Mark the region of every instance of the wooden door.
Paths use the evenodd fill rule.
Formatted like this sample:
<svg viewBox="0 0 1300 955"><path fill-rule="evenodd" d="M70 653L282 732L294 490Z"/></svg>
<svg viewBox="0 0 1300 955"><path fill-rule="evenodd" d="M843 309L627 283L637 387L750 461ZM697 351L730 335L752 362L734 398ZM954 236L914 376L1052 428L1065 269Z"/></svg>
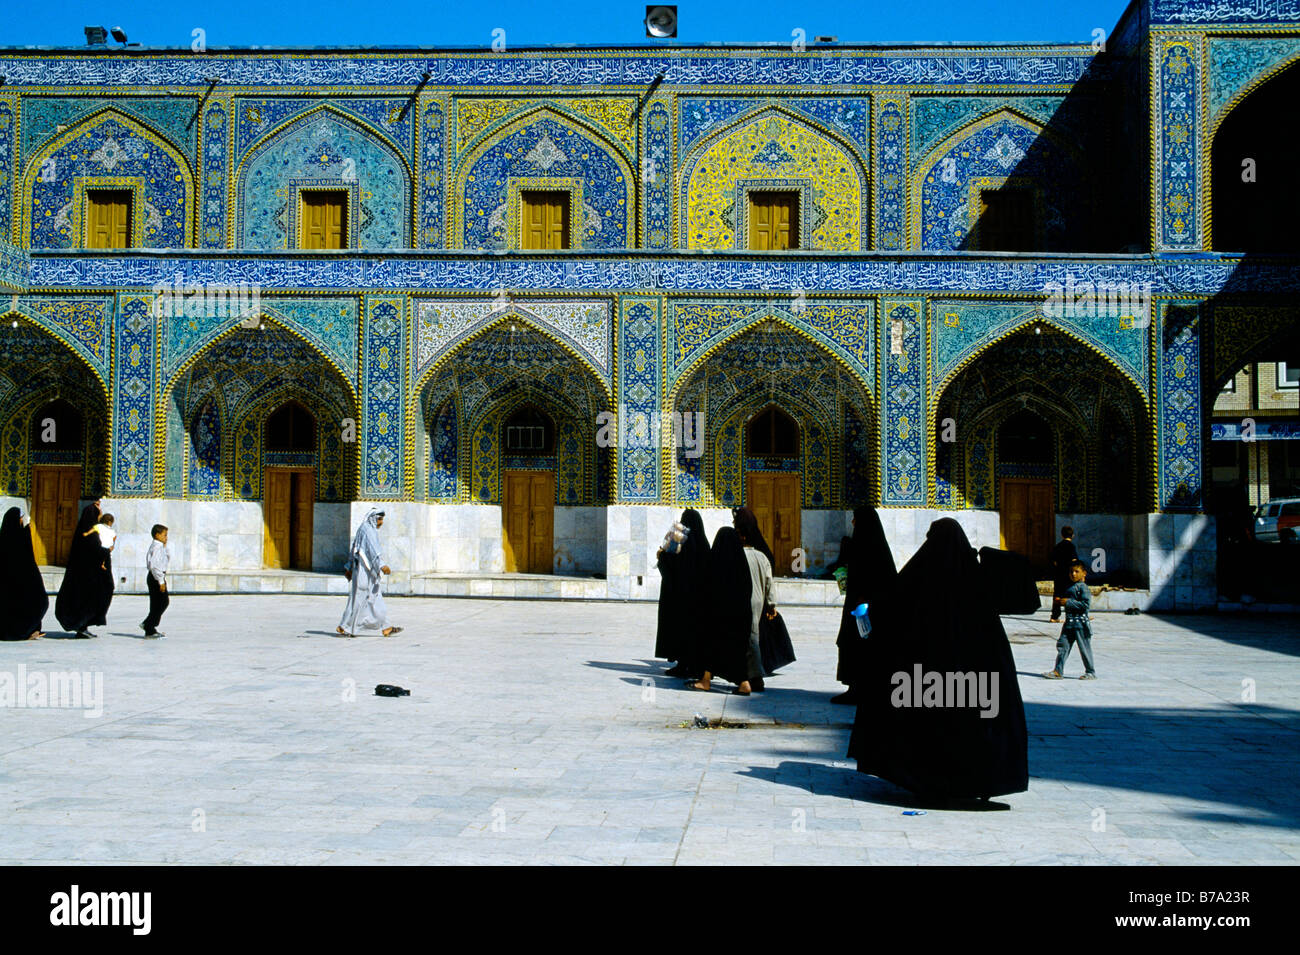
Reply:
<svg viewBox="0 0 1300 955"><path fill-rule="evenodd" d="M346 249L346 193L338 191L306 191L301 194L301 248L316 250Z"/></svg>
<svg viewBox="0 0 1300 955"><path fill-rule="evenodd" d="M282 469L267 469L264 484L264 519L265 523L264 562L268 568L287 569L291 558L290 545L290 525L292 486L292 472Z"/></svg>
<svg viewBox="0 0 1300 955"><path fill-rule="evenodd" d="M264 490L264 517L265 525L264 548L264 563L268 568L311 570L312 527L315 486L315 472L309 469L271 468L266 471Z"/></svg>
<svg viewBox="0 0 1300 955"><path fill-rule="evenodd" d="M130 247L132 217L131 212L131 192L127 190L93 190L86 193L86 227L85 247L91 249L126 249Z"/></svg>
<svg viewBox="0 0 1300 955"><path fill-rule="evenodd" d="M315 489L315 473L309 470L293 471L290 520L290 564L294 569L308 570L312 568L313 516Z"/></svg>
<svg viewBox="0 0 1300 955"><path fill-rule="evenodd" d="M521 248L531 250L561 250L569 248L569 194L562 191L541 191L530 190L521 192L521 228L520 232Z"/></svg>
<svg viewBox="0 0 1300 955"><path fill-rule="evenodd" d="M1053 483L1046 479L1017 479L1007 478L1002 480L1000 492L1001 531L1003 549L1021 554L1029 558L1035 569L1045 565L1054 542L1055 513Z"/></svg>
<svg viewBox="0 0 1300 955"><path fill-rule="evenodd" d="M80 492L82 480L81 467L53 466L34 466L32 478L32 534L35 557L38 565L66 566L79 514Z"/></svg>
<svg viewBox="0 0 1300 955"><path fill-rule="evenodd" d="M770 473L753 473L748 475L748 505L755 515L761 532L771 548L776 565L773 569L774 576L788 576L791 571L794 550L800 546L801 534L801 513L800 480L798 474Z"/></svg>
<svg viewBox="0 0 1300 955"><path fill-rule="evenodd" d="M553 528L555 497L555 474L550 471L517 471L504 473L504 497L503 512L505 563L507 572L534 573L550 573L553 568L554 551L553 542Z"/></svg>
<svg viewBox="0 0 1300 955"><path fill-rule="evenodd" d="M756 192L750 194L750 249L761 251L779 251L798 248L798 198L795 192Z"/></svg>

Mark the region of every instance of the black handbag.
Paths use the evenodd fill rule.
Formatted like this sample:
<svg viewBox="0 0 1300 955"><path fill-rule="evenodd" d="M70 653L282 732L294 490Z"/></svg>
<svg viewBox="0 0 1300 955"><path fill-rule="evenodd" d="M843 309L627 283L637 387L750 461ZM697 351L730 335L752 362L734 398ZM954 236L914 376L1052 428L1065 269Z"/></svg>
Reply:
<svg viewBox="0 0 1300 955"><path fill-rule="evenodd" d="M759 621L759 637L761 661L764 672L770 675L780 668L794 662L796 658L788 630L780 613L774 613L769 619L769 607L765 607Z"/></svg>

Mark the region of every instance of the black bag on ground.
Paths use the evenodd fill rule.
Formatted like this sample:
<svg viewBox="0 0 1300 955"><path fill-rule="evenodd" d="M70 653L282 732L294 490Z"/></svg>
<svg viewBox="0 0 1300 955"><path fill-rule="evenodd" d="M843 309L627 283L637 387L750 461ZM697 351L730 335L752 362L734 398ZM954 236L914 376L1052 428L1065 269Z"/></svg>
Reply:
<svg viewBox="0 0 1300 955"><path fill-rule="evenodd" d="M764 671L769 675L773 674L776 670L796 660L788 630L780 614L776 613L773 618L769 620L766 608L760 618L759 629L761 662Z"/></svg>
<svg viewBox="0 0 1300 955"><path fill-rule="evenodd" d="M1041 606L1037 586L1029 559L1021 554L988 547L979 549L979 562L984 589L989 601L999 614L1031 614L1037 612Z"/></svg>

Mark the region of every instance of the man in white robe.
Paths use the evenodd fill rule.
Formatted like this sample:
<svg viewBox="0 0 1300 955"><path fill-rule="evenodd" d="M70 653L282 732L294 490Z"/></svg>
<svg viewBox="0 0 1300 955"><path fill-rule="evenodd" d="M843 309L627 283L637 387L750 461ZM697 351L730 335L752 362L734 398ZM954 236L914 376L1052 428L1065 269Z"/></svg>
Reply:
<svg viewBox="0 0 1300 955"><path fill-rule="evenodd" d="M341 635L354 636L358 630L380 630L385 637L398 633L403 628L392 626L389 622L381 591L382 575L392 573L381 557L378 529L383 525L384 511L372 507L354 536L344 568L345 577L351 582L349 598L337 631Z"/></svg>

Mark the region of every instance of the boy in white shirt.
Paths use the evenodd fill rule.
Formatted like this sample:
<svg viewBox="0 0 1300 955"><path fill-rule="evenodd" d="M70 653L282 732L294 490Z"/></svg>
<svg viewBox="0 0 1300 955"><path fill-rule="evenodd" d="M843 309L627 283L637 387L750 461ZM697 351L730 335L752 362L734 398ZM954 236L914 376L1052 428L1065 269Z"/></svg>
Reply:
<svg viewBox="0 0 1300 955"><path fill-rule="evenodd" d="M147 638L161 638L166 635L157 629L163 613L169 605L169 597L166 586L166 574L169 563L169 553L166 546L167 542L168 527L156 523L151 530L152 541L146 556L147 572L147 582L150 599L149 614L141 624Z"/></svg>

